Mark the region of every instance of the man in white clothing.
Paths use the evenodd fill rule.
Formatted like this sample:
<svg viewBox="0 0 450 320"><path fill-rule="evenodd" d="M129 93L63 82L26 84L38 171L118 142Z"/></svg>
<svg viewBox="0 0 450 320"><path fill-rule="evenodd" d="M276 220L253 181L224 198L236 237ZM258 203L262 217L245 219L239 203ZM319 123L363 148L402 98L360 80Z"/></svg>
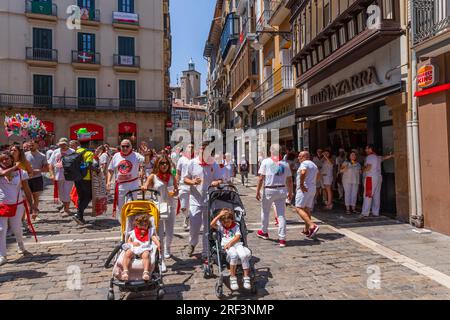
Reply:
<svg viewBox="0 0 450 320"><path fill-rule="evenodd" d="M190 190L190 186L184 183L184 179L187 172L187 168L191 159L193 158L193 150L194 146L190 143L186 148L181 157L178 161L177 166L177 174L176 178L179 183L180 189L179 187L179 192L180 210L185 217L183 227L187 232L189 229L189 204Z"/></svg>
<svg viewBox="0 0 450 320"><path fill-rule="evenodd" d="M199 236L201 227L203 224L203 245L202 258L206 258L208 247L208 236L207 232L208 224L207 195L209 186L218 186L223 182L218 174L218 167L211 155L203 154L209 142L204 142L200 148L198 156L190 161L187 167L186 174L184 178L184 183L190 186L190 208L189 212L190 228L190 243L188 251L188 256L192 256L196 246L199 241Z"/></svg>
<svg viewBox="0 0 450 320"><path fill-rule="evenodd" d="M262 201L261 220L262 228L258 231L257 236L265 240L269 239L268 229L269 221L269 216L273 202L274 202L279 224L278 231L279 243L280 247L286 247L286 220L285 216L286 206L286 198L291 202L293 195L293 184L291 171L288 163L280 160L280 146L277 144L273 144L270 149L271 157L263 160L259 170L259 178L257 186L256 197L257 201ZM264 184L264 190L262 198L261 196L261 189Z"/></svg>
<svg viewBox="0 0 450 320"><path fill-rule="evenodd" d="M121 210L125 202L125 195L132 190L136 190L140 188L139 174L140 168L144 161L144 157L138 153L133 151L131 141L127 139L121 142L121 151L114 155L108 167L107 188L108 192L111 188L111 183L112 177L115 173L115 190L114 194L113 217L118 216L118 220L122 223L121 218ZM136 199L136 193L132 196Z"/></svg>

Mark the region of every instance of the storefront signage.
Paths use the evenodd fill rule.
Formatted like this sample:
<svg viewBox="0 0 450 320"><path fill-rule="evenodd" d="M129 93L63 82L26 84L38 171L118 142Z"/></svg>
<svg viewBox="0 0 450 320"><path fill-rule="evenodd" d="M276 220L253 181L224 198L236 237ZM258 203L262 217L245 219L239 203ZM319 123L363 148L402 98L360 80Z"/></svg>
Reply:
<svg viewBox="0 0 450 320"><path fill-rule="evenodd" d="M435 65L431 64L427 64L419 68L417 75L417 83L419 88L426 88L430 87L434 85L438 82L438 75L437 68Z"/></svg>
<svg viewBox="0 0 450 320"><path fill-rule="evenodd" d="M113 12L113 20L118 22L127 23L137 23L138 21L138 15L133 13L119 12Z"/></svg>
<svg viewBox="0 0 450 320"><path fill-rule="evenodd" d="M171 120L167 120L166 123L166 127L168 128L172 128L173 126L173 122Z"/></svg>
<svg viewBox="0 0 450 320"><path fill-rule="evenodd" d="M375 67L372 66L359 73L354 75L347 79L341 81L334 85L328 85L320 90L320 92L316 94L311 96L311 105L313 105L332 101L339 97L343 96L354 91L368 86L372 84L382 85L382 84L378 77L377 72Z"/></svg>
<svg viewBox="0 0 450 320"><path fill-rule="evenodd" d="M294 109L293 105L287 105L272 111L273 110L267 111L265 112L265 116L262 117L263 122L266 122L280 117L294 110Z"/></svg>

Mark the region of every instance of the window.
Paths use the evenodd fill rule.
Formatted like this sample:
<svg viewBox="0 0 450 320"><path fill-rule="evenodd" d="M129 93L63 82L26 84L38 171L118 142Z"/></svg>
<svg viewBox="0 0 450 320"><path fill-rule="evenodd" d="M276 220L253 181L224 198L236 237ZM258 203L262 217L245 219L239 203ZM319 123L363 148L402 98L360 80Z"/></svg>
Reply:
<svg viewBox="0 0 450 320"><path fill-rule="evenodd" d="M323 16L324 26L325 27L327 27L330 22L331 16L331 11L330 0L324 0Z"/></svg>
<svg viewBox="0 0 450 320"><path fill-rule="evenodd" d="M328 39L327 38L324 42L324 49L325 57L328 57L331 53L330 40Z"/></svg>
<svg viewBox="0 0 450 320"><path fill-rule="evenodd" d="M134 13L134 0L119 0L118 5L118 11L121 12L130 13Z"/></svg>
<svg viewBox="0 0 450 320"><path fill-rule="evenodd" d="M339 33L339 40L341 45L345 44L347 41L347 37L346 30L345 26L344 26L340 28Z"/></svg>
<svg viewBox="0 0 450 320"><path fill-rule="evenodd" d="M331 37L332 52L336 51L339 48L338 35L337 33L334 33Z"/></svg>
<svg viewBox="0 0 450 320"><path fill-rule="evenodd" d="M125 37L119 36L118 39L119 51L119 55L124 56L135 56L135 39L132 37Z"/></svg>
<svg viewBox="0 0 450 320"><path fill-rule="evenodd" d="M357 32L358 34L362 32L363 31L365 27L364 22L365 19L364 14L365 13L361 12L357 15Z"/></svg>
<svg viewBox="0 0 450 320"><path fill-rule="evenodd" d="M33 75L33 86L34 104L41 105L52 105L53 85L53 77L46 75Z"/></svg>
<svg viewBox="0 0 450 320"><path fill-rule="evenodd" d="M78 78L78 103L80 107L91 107L96 105L96 79L94 78Z"/></svg>
<svg viewBox="0 0 450 320"><path fill-rule="evenodd" d="M324 15L323 0L319 0L318 2L317 0L317 19L318 29L318 33L320 33L324 27Z"/></svg>
<svg viewBox="0 0 450 320"><path fill-rule="evenodd" d="M52 60L52 29L33 28L33 49L32 53L33 59L44 60Z"/></svg>
<svg viewBox="0 0 450 320"><path fill-rule="evenodd" d="M323 46L321 45L320 44L317 48L318 56L318 60L319 62L323 60L324 58Z"/></svg>
<svg viewBox="0 0 450 320"><path fill-rule="evenodd" d="M307 70L307 68L306 59L302 59L302 71L304 74Z"/></svg>
<svg viewBox="0 0 450 320"><path fill-rule="evenodd" d="M317 64L318 63L317 56L317 51L315 50L313 50L312 55L312 64L313 66Z"/></svg>
<svg viewBox="0 0 450 320"><path fill-rule="evenodd" d="M78 6L81 8L85 8L90 10L95 10L95 0L78 0Z"/></svg>
<svg viewBox="0 0 450 320"><path fill-rule="evenodd" d="M133 80L119 80L119 89L120 107L135 107L136 103L136 88L135 81Z"/></svg>
<svg viewBox="0 0 450 320"><path fill-rule="evenodd" d="M91 53L95 53L95 34L83 33L78 33L78 51L86 52Z"/></svg>
<svg viewBox="0 0 450 320"><path fill-rule="evenodd" d="M348 36L348 40L354 39L353 38L355 35L355 20L353 19L351 20L347 23Z"/></svg>
<svg viewBox="0 0 450 320"><path fill-rule="evenodd" d="M387 19L390 20L390 19L394 19L394 12L393 1L391 0L384 0L382 1L383 7L383 19Z"/></svg>
<svg viewBox="0 0 450 320"><path fill-rule="evenodd" d="M312 68L312 62L311 55L308 55L307 58L307 69L310 70L308 69Z"/></svg>

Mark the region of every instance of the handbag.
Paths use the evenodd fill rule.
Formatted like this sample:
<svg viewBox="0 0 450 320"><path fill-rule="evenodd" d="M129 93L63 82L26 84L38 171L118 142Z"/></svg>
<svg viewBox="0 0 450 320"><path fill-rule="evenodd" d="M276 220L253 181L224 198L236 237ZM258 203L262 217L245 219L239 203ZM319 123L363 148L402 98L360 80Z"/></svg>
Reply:
<svg viewBox="0 0 450 320"><path fill-rule="evenodd" d="M15 216L16 214L17 209L18 205L23 203L23 201L20 203L19 204L20 188L18 191L16 203L14 204L0 204L0 217L4 217L11 218ZM20 178L20 182L22 181L22 177L20 169L19 171Z"/></svg>

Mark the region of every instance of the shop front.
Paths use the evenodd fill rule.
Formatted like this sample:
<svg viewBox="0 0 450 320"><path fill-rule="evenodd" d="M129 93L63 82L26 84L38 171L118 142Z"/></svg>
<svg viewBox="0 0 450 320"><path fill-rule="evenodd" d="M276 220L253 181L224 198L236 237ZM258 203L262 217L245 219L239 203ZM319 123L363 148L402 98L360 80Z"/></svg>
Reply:
<svg viewBox="0 0 450 320"><path fill-rule="evenodd" d="M299 90L302 95L303 106L296 109L296 118L300 140L304 144L300 147L315 153L317 149L329 149L336 157L341 147L347 151L358 150L360 162L364 162L364 149L367 144L374 144L379 155L384 155L392 153L396 155L395 160L386 160L382 166L383 182L381 203L383 214L407 221L409 216L407 196L397 196L400 191L408 191L406 151L406 103L402 86L400 70L395 68L400 64L399 52L392 50L398 44L395 40L388 45L375 51L349 66L334 73L328 75L318 82L311 82L304 84Z"/></svg>

